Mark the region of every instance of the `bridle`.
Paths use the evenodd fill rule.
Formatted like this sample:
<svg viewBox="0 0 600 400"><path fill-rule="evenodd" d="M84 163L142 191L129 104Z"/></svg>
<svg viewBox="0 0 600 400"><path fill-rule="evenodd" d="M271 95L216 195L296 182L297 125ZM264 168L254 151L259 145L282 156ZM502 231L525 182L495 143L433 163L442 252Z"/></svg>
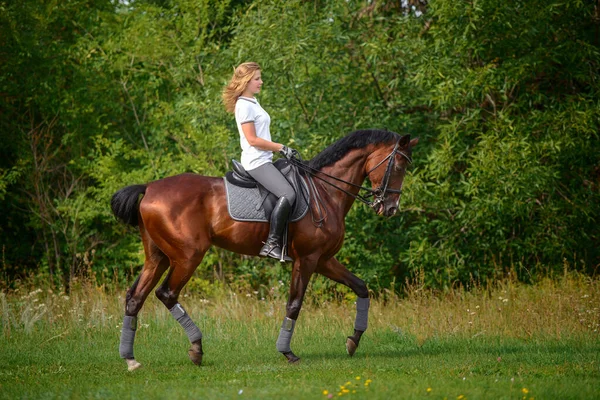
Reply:
<svg viewBox="0 0 600 400"><path fill-rule="evenodd" d="M367 172L367 176L381 165L388 159L388 162L384 177L379 187L374 190L368 189L374 197L374 201L366 204L368 205L376 211L379 205L384 202L385 197L387 193L392 193L401 195L402 191L402 187L398 189L389 189L388 186L392 170L395 165L395 155L400 154L407 160L409 164L412 164L412 160L408 155L403 152L398 150L400 139L396 143L394 148L390 154Z"/></svg>
<svg viewBox="0 0 600 400"><path fill-rule="evenodd" d="M392 189L388 188L390 177L395 164L395 158L396 154L400 154L411 164L412 160L407 154L399 150L400 139L399 138L392 151L374 167L367 172L367 178L375 170L387 161L387 165L384 177L380 185L375 189L369 188L346 181L328 174L304 164L301 160L294 158L290 160L295 166L307 172L314 177L319 179L333 187L362 202L376 211L380 204L384 202L385 197L388 193L401 194L403 189ZM321 177L317 174L323 175L329 178L337 181L357 188L369 192L367 195L355 194L348 191ZM311 180L311 185L316 195L318 193ZM368 199L372 196L374 197L373 202Z"/></svg>

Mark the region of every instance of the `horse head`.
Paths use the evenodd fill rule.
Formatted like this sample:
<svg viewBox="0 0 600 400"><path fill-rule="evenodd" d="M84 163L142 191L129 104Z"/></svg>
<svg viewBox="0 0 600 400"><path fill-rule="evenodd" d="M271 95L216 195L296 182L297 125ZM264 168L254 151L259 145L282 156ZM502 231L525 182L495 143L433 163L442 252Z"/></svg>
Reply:
<svg viewBox="0 0 600 400"><path fill-rule="evenodd" d="M365 165L365 173L370 180L374 191L374 199L372 206L376 213L388 217L395 215L398 209L403 183L407 168L412 162L412 148L418 144L419 138L411 139L409 135L400 136L393 144L383 143L375 148L371 155L369 156Z"/></svg>

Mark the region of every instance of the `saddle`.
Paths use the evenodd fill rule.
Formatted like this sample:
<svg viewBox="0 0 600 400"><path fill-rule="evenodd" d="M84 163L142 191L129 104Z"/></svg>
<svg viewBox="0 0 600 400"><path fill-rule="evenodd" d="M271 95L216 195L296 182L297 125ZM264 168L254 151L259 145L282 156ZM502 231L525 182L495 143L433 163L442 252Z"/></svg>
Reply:
<svg viewBox="0 0 600 400"><path fill-rule="evenodd" d="M229 214L235 221L268 222L277 199L276 195L272 194L250 176L241 164L237 160L232 160L233 170L226 173L224 180L225 184ZM279 159L273 164L288 181L296 192L296 200L293 206L290 221L294 222L302 219L309 209L308 198L308 186L298 173L297 168L285 159Z"/></svg>

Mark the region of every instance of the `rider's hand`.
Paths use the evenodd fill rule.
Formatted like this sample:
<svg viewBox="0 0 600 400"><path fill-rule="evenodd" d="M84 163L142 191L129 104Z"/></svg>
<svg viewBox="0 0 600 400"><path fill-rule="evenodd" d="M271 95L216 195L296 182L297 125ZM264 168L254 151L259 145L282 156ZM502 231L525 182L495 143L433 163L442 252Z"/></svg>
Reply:
<svg viewBox="0 0 600 400"><path fill-rule="evenodd" d="M289 160L292 158L298 158L296 157L300 154L296 150L283 145L279 152L281 154Z"/></svg>

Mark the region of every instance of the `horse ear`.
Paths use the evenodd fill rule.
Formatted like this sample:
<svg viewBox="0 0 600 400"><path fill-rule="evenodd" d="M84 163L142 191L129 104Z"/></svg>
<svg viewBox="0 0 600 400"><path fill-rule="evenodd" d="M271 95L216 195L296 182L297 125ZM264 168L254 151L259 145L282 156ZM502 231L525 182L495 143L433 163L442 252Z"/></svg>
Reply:
<svg viewBox="0 0 600 400"><path fill-rule="evenodd" d="M417 138L411 140L410 142L410 146L411 148L417 145L419 141L419 140L418 136Z"/></svg>
<svg viewBox="0 0 600 400"><path fill-rule="evenodd" d="M399 142L399 146L403 148L407 146L410 142L410 135L405 135L401 137Z"/></svg>

